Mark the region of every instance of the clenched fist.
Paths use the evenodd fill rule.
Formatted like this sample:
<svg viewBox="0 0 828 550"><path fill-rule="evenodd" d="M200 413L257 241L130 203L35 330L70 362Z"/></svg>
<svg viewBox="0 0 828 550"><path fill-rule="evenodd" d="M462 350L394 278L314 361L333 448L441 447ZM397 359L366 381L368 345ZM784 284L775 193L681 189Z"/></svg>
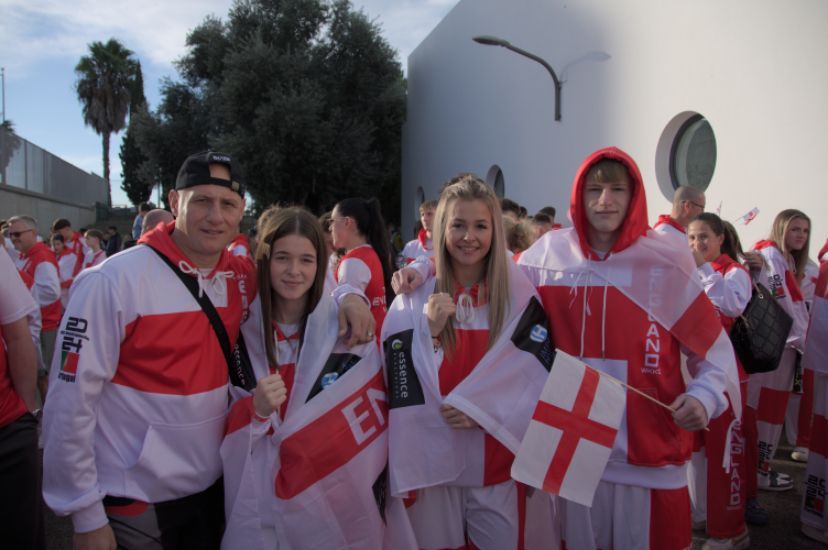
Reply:
<svg viewBox="0 0 828 550"><path fill-rule="evenodd" d="M452 297L446 293L436 293L429 296L427 307L427 315L430 332L432 336L437 336L444 328L450 316L455 315L456 307Z"/></svg>
<svg viewBox="0 0 828 550"><path fill-rule="evenodd" d="M256 414L263 418L267 418L281 406L287 400L287 388L281 376L277 372L259 380L254 393L253 403Z"/></svg>

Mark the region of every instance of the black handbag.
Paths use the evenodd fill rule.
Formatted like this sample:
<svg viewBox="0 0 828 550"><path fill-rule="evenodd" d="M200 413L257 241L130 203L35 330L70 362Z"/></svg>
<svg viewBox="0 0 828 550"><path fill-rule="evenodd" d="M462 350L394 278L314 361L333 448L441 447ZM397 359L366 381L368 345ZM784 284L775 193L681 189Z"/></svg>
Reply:
<svg viewBox="0 0 828 550"><path fill-rule="evenodd" d="M756 373L773 371L778 367L793 321L777 302L772 293L761 284L754 282L752 296L744 312L734 323L730 335L734 349L746 372Z"/></svg>

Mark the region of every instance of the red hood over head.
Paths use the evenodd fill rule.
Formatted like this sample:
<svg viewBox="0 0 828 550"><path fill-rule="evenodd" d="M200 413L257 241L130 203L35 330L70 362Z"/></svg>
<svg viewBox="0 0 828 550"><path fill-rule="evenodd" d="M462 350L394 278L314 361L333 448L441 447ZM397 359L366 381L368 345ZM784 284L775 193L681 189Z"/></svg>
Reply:
<svg viewBox="0 0 828 550"><path fill-rule="evenodd" d="M649 230L647 208L642 176L634 160L625 152L615 147L607 147L599 150L590 155L582 164L575 176L571 195L569 215L578 234L580 243L585 255L593 256L587 237L586 229L588 224L582 194L586 176L592 166L603 160L615 160L624 165L628 171L632 188L632 195L626 216L622 224L619 237L609 252L617 252L626 248Z"/></svg>

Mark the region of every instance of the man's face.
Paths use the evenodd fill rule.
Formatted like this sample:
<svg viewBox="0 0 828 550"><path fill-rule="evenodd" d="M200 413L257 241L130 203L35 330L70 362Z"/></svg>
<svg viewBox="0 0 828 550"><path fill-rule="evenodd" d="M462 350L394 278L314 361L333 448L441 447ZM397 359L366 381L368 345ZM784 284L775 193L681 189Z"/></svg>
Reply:
<svg viewBox="0 0 828 550"><path fill-rule="evenodd" d="M704 212L706 207L706 200L703 194L701 197L697 199L683 201L682 206L682 215L680 220L676 220L681 224L687 227L691 221Z"/></svg>
<svg viewBox="0 0 828 550"><path fill-rule="evenodd" d="M10 224L9 231L9 235L14 246L19 251L24 253L37 243L37 234L36 230L30 226L24 221L15 221Z"/></svg>
<svg viewBox="0 0 828 550"><path fill-rule="evenodd" d="M433 221L435 213L435 208L426 208L421 214L421 224L430 236L432 232Z"/></svg>
<svg viewBox="0 0 828 550"><path fill-rule="evenodd" d="M200 258L216 259L238 232L239 225L244 212L245 202L239 194L226 187L210 184L204 184L177 191L172 189L169 196L171 210L176 217L175 230L184 238L181 244L184 252ZM211 176L229 179L227 168L221 165L211 165Z"/></svg>
<svg viewBox="0 0 828 550"><path fill-rule="evenodd" d="M628 177L623 177L617 181L603 182L597 182L593 180L587 180L583 190L583 201L587 220L592 229L598 233L611 234L619 231L627 213L632 193L631 187Z"/></svg>
<svg viewBox="0 0 828 550"><path fill-rule="evenodd" d="M58 230L58 233L62 235L66 241L68 241L72 239L74 235L74 231L73 230L70 225L70 227L65 227Z"/></svg>

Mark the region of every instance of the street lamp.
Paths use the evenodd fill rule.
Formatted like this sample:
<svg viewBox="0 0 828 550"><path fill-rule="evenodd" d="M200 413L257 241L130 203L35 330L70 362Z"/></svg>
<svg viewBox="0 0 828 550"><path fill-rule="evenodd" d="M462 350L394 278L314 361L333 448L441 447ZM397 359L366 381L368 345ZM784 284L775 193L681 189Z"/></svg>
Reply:
<svg viewBox="0 0 828 550"><path fill-rule="evenodd" d="M473 40L479 44L503 47L540 64L549 72L553 80L555 88L555 121L561 121L561 111L560 100L562 84L554 70L545 60L538 56L515 46L503 39L492 36L475 36Z"/></svg>

